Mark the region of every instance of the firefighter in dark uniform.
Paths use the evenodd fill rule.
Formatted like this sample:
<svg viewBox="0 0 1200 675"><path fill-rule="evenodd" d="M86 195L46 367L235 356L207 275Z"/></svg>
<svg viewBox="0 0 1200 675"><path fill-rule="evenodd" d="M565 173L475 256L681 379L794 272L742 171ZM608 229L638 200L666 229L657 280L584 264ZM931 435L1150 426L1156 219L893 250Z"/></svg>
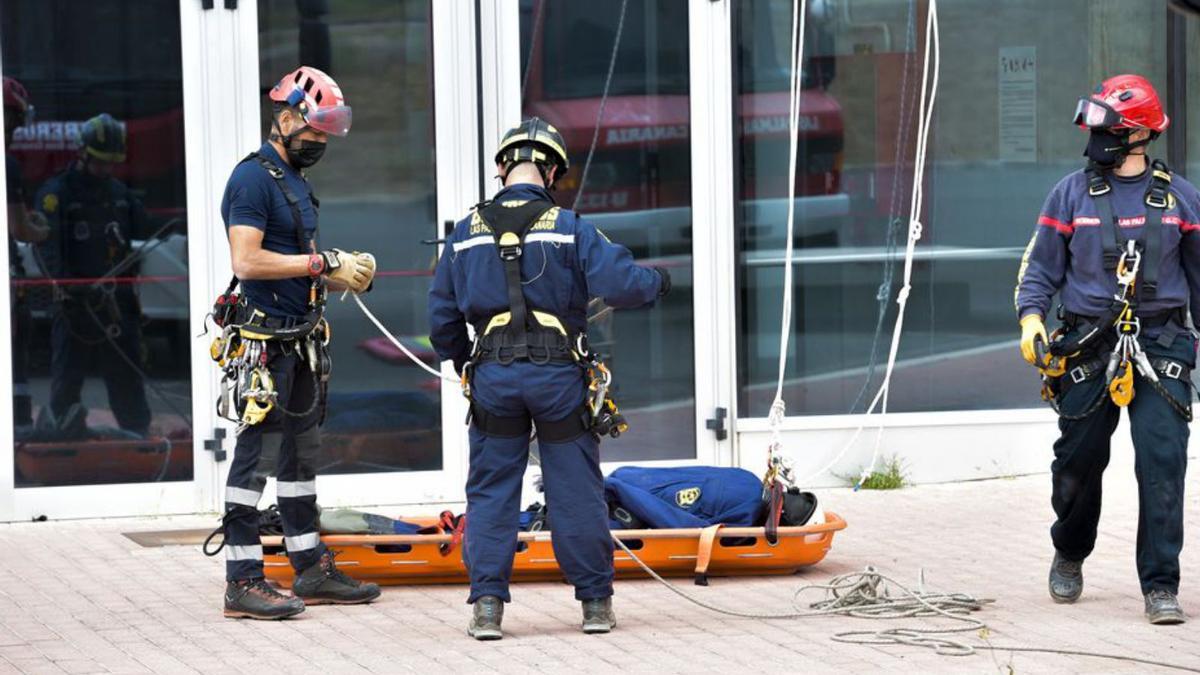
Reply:
<svg viewBox="0 0 1200 675"><path fill-rule="evenodd" d="M1183 541L1184 481L1191 414L1191 371L1195 363L1196 339L1185 323L1189 305L1193 319L1200 315L1200 193L1161 162L1147 158L1146 148L1170 123L1151 83L1137 75L1121 75L1107 80L1079 103L1074 123L1090 131L1087 168L1064 177L1049 194L1021 266L1015 299L1022 329L1021 350L1025 359L1042 370L1047 382L1046 395L1059 410L1061 437L1055 442L1052 468L1052 504L1057 517L1050 534L1056 551L1049 578L1049 591L1054 602L1073 603L1083 590L1082 563L1094 548L1101 506L1102 477L1109 460L1111 437L1124 406L1129 409L1139 488L1139 512L1136 559L1146 617L1153 624L1175 624L1186 620L1177 598L1180 577L1179 556ZM1043 324L1055 293L1060 294L1062 327L1051 341Z"/></svg>
<svg viewBox="0 0 1200 675"><path fill-rule="evenodd" d="M79 406L84 377L92 366L98 367L105 383L112 412L121 429L144 435L152 421L141 372L142 316L135 284L128 282L138 271L132 240L148 235L148 218L139 200L125 184L113 177L114 168L126 160L126 131L124 125L106 113L87 120L81 127L79 157L71 166L42 185L34 204L49 222L50 234L38 248L48 275L60 282L55 285L55 309L51 337L51 410L59 427L82 428L83 419L66 420L67 416L83 415Z"/></svg>
<svg viewBox="0 0 1200 675"><path fill-rule="evenodd" d="M537 433L555 555L583 607L583 632L606 633L616 625L612 607L613 555L597 444L584 405L588 387L578 359L586 349L586 306L596 296L618 309L649 305L671 288L667 271L638 267L628 249L615 243L576 213L556 206L549 190L569 168L562 136L547 122L534 117L507 132L494 159L504 188L458 223L446 242L429 295L431 338L438 355L465 373L471 400L470 448L464 557L470 573L473 616L467 633L478 639L500 639L503 603L510 601L509 584L517 542L519 503L532 425ZM468 339L467 324L475 327L475 345Z"/></svg>
<svg viewBox="0 0 1200 675"><path fill-rule="evenodd" d="M370 602L381 594L378 585L358 583L341 572L319 538L315 480L326 389L330 366L326 347L330 333L323 317L326 290L365 292L373 279L376 264L371 254L317 249L318 203L302 171L322 158L329 135L346 136L351 124L351 110L334 80L318 69L303 66L280 80L268 95L273 103L272 129L267 141L232 170L220 208L229 239L234 278L224 297L230 296L240 281L242 301L233 323L240 327L237 339L243 348L244 378L257 393L269 389L261 399L241 399L236 409L241 423L226 489L224 521L227 583L224 601L224 615L236 618L274 619L299 614L307 604L353 604ZM262 455L279 458L274 465L285 546L295 572L294 597L281 594L265 582L257 510L267 472L259 469Z"/></svg>
<svg viewBox="0 0 1200 675"><path fill-rule="evenodd" d="M5 157L6 167L9 266L11 280L23 279L27 274L16 242L37 243L45 240L49 233L44 216L27 208L26 193L20 165L12 153L8 152ZM32 426L32 404L28 383L28 365L32 334L32 314L24 288L14 285L10 294L11 310L13 401L13 421L16 428ZM3 77L3 116L5 149L11 149L15 129L32 123L33 110L28 93L22 84L13 78Z"/></svg>

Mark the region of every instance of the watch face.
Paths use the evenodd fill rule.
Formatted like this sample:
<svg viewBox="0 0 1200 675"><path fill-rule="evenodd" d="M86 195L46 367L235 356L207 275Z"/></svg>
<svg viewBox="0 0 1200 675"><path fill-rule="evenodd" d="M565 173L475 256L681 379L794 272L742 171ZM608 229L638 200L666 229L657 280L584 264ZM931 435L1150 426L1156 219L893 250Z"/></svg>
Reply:
<svg viewBox="0 0 1200 675"><path fill-rule="evenodd" d="M311 255L309 263L310 273L314 275L318 274L322 271L323 263L323 258L318 254L316 254L312 256Z"/></svg>

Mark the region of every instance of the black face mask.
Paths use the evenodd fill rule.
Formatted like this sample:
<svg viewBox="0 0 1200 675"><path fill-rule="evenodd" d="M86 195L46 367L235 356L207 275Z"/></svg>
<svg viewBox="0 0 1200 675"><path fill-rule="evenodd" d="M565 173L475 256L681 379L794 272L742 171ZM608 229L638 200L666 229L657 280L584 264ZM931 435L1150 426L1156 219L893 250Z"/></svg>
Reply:
<svg viewBox="0 0 1200 675"><path fill-rule="evenodd" d="M1113 169L1122 165L1133 146L1128 144L1129 133L1121 134L1115 133L1108 129L1092 129L1084 155L1103 169Z"/></svg>
<svg viewBox="0 0 1200 675"><path fill-rule="evenodd" d="M286 149L289 162L296 168L301 169L310 167L318 162L322 157L325 151L327 143L323 142L305 140L301 140L298 149L290 145Z"/></svg>

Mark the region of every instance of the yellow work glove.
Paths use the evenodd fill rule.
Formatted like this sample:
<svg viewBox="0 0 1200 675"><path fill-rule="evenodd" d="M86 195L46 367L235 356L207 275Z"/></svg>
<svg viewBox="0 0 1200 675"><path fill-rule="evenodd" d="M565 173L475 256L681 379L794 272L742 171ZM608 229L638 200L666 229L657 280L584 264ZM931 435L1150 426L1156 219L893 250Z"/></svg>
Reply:
<svg viewBox="0 0 1200 675"><path fill-rule="evenodd" d="M366 278L360 287L351 286L351 290L357 293L363 292L369 289L372 284L376 271L376 262L374 256L369 253L355 251L351 253L355 258L358 265L361 270L366 270L365 274Z"/></svg>
<svg viewBox="0 0 1200 675"><path fill-rule="evenodd" d="M1036 314L1030 314L1019 320L1022 331L1020 346L1022 356L1029 364L1040 367L1046 364L1039 364L1034 345L1036 338L1040 338L1045 345L1049 345L1049 339L1041 316Z"/></svg>
<svg viewBox="0 0 1200 675"><path fill-rule="evenodd" d="M321 253L325 260L325 275L331 280L341 284L355 292L359 292L367 287L374 275L374 260L367 254L367 260L362 259L362 254L351 253L338 249L331 249Z"/></svg>

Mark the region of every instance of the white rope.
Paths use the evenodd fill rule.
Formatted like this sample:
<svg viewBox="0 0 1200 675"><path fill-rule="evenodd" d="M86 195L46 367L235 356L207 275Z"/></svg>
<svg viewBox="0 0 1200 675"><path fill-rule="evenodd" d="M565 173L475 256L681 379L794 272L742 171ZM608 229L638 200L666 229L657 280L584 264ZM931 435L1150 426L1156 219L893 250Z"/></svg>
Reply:
<svg viewBox="0 0 1200 675"><path fill-rule="evenodd" d="M400 342L379 320L366 306L361 299L359 294L347 291L342 297L343 302L347 293L352 297L362 312L391 343L400 350L415 364L433 376L457 385L461 384L457 378L444 374L428 365Z"/></svg>
<svg viewBox="0 0 1200 675"><path fill-rule="evenodd" d="M793 247L795 222L796 170L798 155L799 115L802 90L802 73L807 7L807 0L800 0L794 4L791 39L791 58L789 112L789 146L788 191L783 294L781 313L781 328L776 391L768 417L771 439L768 452L768 462L773 465L782 447L781 427L786 415L786 404L782 397L792 321Z"/></svg>
<svg viewBox="0 0 1200 675"><path fill-rule="evenodd" d="M829 636L834 641L851 644L909 646L930 649L941 656L972 656L979 650L999 652L1018 652L1087 657L1114 660L1188 672L1200 673L1200 668L1128 655L1069 649L992 644L989 640L991 629L985 622L970 615L995 601L960 593L929 592L925 590L923 569L915 591L869 565L863 571L840 574L824 583L802 585L793 593L791 610L767 612L733 609L707 602L665 579L641 559L614 533L612 538L616 545L650 576L670 591L696 606L727 616L759 620L781 620L836 616L876 620L938 619L958 622L940 626L902 627L840 631ZM824 591L824 597L805 606L800 596L815 590ZM971 633L983 643L964 641Z"/></svg>
<svg viewBox="0 0 1200 675"><path fill-rule="evenodd" d="M923 225L919 220L923 205L923 187L927 158L927 149L940 73L940 34L937 15L937 0L930 0L927 15L926 38L917 141L914 161L913 188L910 209L908 237L905 252L904 283L897 297L898 310L885 373L878 392L863 416L863 421L854 432L851 438L834 458L819 470L804 478L802 482L808 482L833 468L856 442L866 427L868 418L879 407L876 436L871 461L863 470L855 486L857 490L873 472L880 454L885 420L887 415L891 381L898 353L908 299L912 288L911 281L916 245L923 235Z"/></svg>

